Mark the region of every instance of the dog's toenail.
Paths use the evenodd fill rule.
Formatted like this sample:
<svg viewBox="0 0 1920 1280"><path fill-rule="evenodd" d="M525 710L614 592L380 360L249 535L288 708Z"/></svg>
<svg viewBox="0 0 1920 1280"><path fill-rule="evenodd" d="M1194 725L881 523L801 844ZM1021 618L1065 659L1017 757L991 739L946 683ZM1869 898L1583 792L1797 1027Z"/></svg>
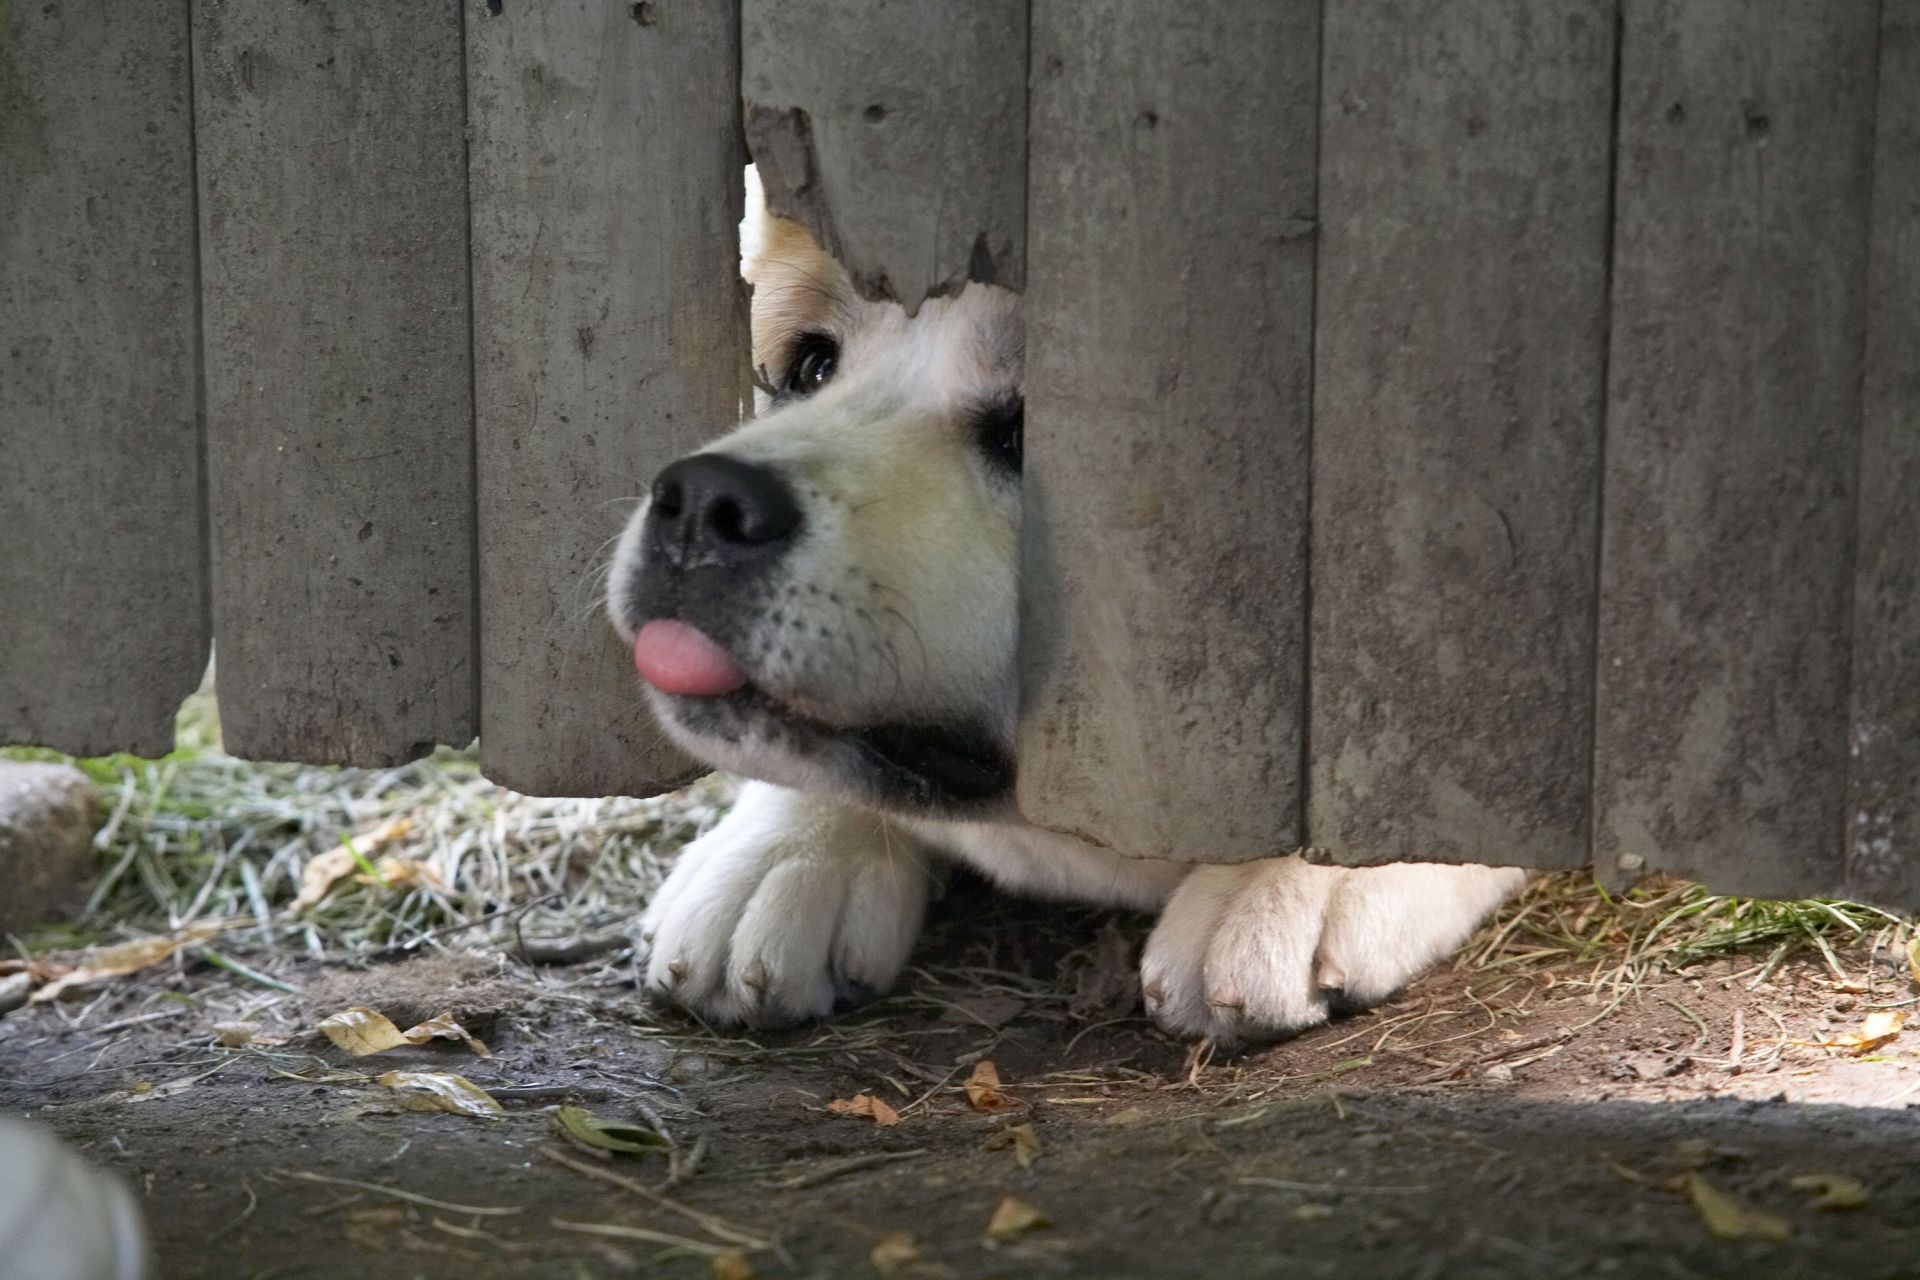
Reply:
<svg viewBox="0 0 1920 1280"><path fill-rule="evenodd" d="M1166 998L1165 988L1160 982L1156 981L1146 985L1143 990L1144 999L1149 1006L1156 1006L1164 1002Z"/></svg>
<svg viewBox="0 0 1920 1280"><path fill-rule="evenodd" d="M764 993L765 989L768 984L768 974L762 961L756 960L746 968L741 977L742 984L758 993Z"/></svg>
<svg viewBox="0 0 1920 1280"><path fill-rule="evenodd" d="M672 984L677 984L687 978L689 971L689 965L683 960L676 960L668 965L668 973Z"/></svg>
<svg viewBox="0 0 1920 1280"><path fill-rule="evenodd" d="M1344 990L1347 983L1347 977L1342 967L1329 963L1321 963L1316 974L1316 984L1322 991L1333 991Z"/></svg>

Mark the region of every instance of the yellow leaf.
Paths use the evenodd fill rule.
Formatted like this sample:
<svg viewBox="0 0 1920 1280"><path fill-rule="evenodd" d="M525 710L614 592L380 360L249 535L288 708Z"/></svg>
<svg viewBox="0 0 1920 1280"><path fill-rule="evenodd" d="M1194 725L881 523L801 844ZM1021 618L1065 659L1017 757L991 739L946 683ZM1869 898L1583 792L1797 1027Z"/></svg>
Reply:
<svg viewBox="0 0 1920 1280"><path fill-rule="evenodd" d="M1858 1057L1881 1047L1899 1035L1907 1017L1904 1010L1880 1010L1869 1014L1863 1021L1859 1029L1821 1037L1812 1041L1794 1041L1800 1044L1810 1044L1816 1047L1843 1049Z"/></svg>
<svg viewBox="0 0 1920 1280"><path fill-rule="evenodd" d="M964 1087L969 1103L975 1110L993 1114L1003 1113L1020 1109L1023 1104L1002 1091L1000 1079L995 1064L989 1060L982 1060L976 1064Z"/></svg>
<svg viewBox="0 0 1920 1280"><path fill-rule="evenodd" d="M321 853L308 862L302 872L300 890L288 909L289 914L298 914L320 902L338 881L350 874L362 861L370 859L372 853L409 833L414 825L410 818L402 817L390 820L371 832L350 839L340 847Z"/></svg>
<svg viewBox="0 0 1920 1280"><path fill-rule="evenodd" d="M1681 1189L1711 1235L1724 1240L1757 1240L1780 1242L1790 1239L1794 1231L1792 1224L1776 1216L1746 1206L1713 1186L1697 1173L1687 1173L1681 1178Z"/></svg>
<svg viewBox="0 0 1920 1280"><path fill-rule="evenodd" d="M712 1256L710 1263L710 1274L713 1280L754 1280L754 1273L751 1266L743 1256L735 1251Z"/></svg>
<svg viewBox="0 0 1920 1280"><path fill-rule="evenodd" d="M1906 956L1913 979L1916 985L1920 985L1920 930L1916 930L1914 936L1909 939L1906 948Z"/></svg>
<svg viewBox="0 0 1920 1280"><path fill-rule="evenodd" d="M869 1259L874 1270L882 1277L893 1277L921 1260L921 1256L917 1240L910 1232L896 1231L882 1236L871 1249Z"/></svg>
<svg viewBox="0 0 1920 1280"><path fill-rule="evenodd" d="M223 926L208 925L192 928L172 937L156 937L87 950L79 955L74 964L33 994L30 1002L39 1003L56 999L70 988L140 971L165 961L183 948L205 940L220 932Z"/></svg>
<svg viewBox="0 0 1920 1280"><path fill-rule="evenodd" d="M1105 1118L1103 1123L1109 1126L1118 1127L1127 1127L1141 1123L1148 1118L1146 1111L1138 1107L1128 1107Z"/></svg>
<svg viewBox="0 0 1920 1280"><path fill-rule="evenodd" d="M395 1090L401 1095L402 1105L415 1110L443 1110L457 1114L483 1118L498 1118L504 1116L504 1108L487 1092L461 1075L446 1073L390 1071L377 1078L380 1085Z"/></svg>
<svg viewBox="0 0 1920 1280"><path fill-rule="evenodd" d="M1008 1196L1000 1201L985 1230L986 1239L998 1242L1010 1240L1030 1231L1050 1226L1050 1220L1036 1207L1016 1197Z"/></svg>
<svg viewBox="0 0 1920 1280"><path fill-rule="evenodd" d="M635 1154L642 1154L667 1151L671 1144L658 1132L642 1125L604 1119L576 1106L561 1106L554 1111L556 1124L566 1136L584 1145L598 1150Z"/></svg>
<svg viewBox="0 0 1920 1280"><path fill-rule="evenodd" d="M1837 1173L1815 1172L1790 1178L1788 1186L1810 1194L1810 1207L1818 1210L1831 1211L1860 1209L1869 1202L1870 1196L1864 1184L1851 1176Z"/></svg>
<svg viewBox="0 0 1920 1280"><path fill-rule="evenodd" d="M877 1127L887 1127L900 1123L901 1118L897 1112L885 1102L862 1092L851 1099L833 1099L827 1105L827 1110L831 1113L871 1117Z"/></svg>
<svg viewBox="0 0 1920 1280"><path fill-rule="evenodd" d="M985 1150L1002 1150L1011 1148L1017 1161L1021 1168L1031 1168L1041 1153L1042 1146L1031 1124L1024 1123L1000 1131L988 1139L984 1146Z"/></svg>
<svg viewBox="0 0 1920 1280"><path fill-rule="evenodd" d="M356 1056L366 1056L406 1045L420 1046L437 1037L460 1041L481 1057L490 1059L492 1055L486 1045L468 1032L447 1013L431 1018L403 1032L383 1014L366 1007L354 1006L331 1015L319 1024L319 1030L336 1046Z"/></svg>

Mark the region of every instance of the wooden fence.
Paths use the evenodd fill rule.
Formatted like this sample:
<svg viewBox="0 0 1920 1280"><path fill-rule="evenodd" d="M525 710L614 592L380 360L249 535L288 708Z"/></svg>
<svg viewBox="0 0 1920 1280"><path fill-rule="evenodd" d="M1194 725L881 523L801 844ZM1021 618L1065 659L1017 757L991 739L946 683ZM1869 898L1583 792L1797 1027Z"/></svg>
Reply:
<svg viewBox="0 0 1920 1280"><path fill-rule="evenodd" d="M655 468L738 418L745 386L735 240L744 131L776 208L807 221L870 293L909 305L975 278L1026 290L1030 323L1020 806L1032 820L1140 854L1227 861L1312 845L1345 862L1412 857L1690 873L1733 891L1920 899L1920 0L895 0L151 0L14 3L0 22L0 739L156 752L216 641L227 744L239 754L381 765L479 734L490 775L534 792L651 792L691 773L646 720L625 658L595 615L594 565Z"/></svg>

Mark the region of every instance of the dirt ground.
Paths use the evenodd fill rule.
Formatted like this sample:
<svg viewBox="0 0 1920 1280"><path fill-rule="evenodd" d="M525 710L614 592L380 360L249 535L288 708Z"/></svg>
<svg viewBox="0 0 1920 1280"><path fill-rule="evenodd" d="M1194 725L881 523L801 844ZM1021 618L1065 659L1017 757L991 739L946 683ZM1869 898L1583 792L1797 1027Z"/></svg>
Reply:
<svg viewBox="0 0 1920 1280"><path fill-rule="evenodd" d="M1024 904L964 883L946 897L903 991L827 1024L750 1038L715 1034L643 1004L619 948L564 963L527 963L526 954L449 951L352 969L326 958L266 957L251 976L187 958L0 1019L0 1108L37 1117L125 1176L146 1203L165 1277L1193 1277L1920 1276L1920 1028L1868 1053L1827 1046L1871 1009L1914 1002L1905 960L1890 953L1742 955L1615 987L1521 966L1437 972L1385 1007L1232 1060L1200 1061L1139 1018L1129 969L1145 919ZM313 1033L319 1019L354 1004L375 1007L403 1026L448 1011L492 1048L490 1061L447 1039L356 1060ZM500 1100L504 1119L404 1110L375 1077L394 1069L462 1073ZM603 1158L559 1134L560 1103L665 1132L673 1152ZM1851 1177L1853 1209L1817 1209L1805 1174ZM865 1093L898 1112L893 1125L828 1107ZM978 1110L963 1086L985 1060L1003 1081ZM255 1043L216 1048L216 1023L251 1026ZM1716 1238L1708 1220L1731 1213L1733 1234L1792 1234L1783 1240Z"/></svg>

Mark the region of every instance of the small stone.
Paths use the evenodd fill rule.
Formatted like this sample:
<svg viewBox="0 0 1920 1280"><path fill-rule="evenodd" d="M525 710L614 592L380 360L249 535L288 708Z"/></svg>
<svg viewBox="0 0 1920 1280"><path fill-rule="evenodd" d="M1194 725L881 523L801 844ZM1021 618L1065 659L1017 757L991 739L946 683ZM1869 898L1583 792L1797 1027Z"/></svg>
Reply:
<svg viewBox="0 0 1920 1280"><path fill-rule="evenodd" d="M0 1017L26 1004L33 985L32 975L24 972L0 977Z"/></svg>
<svg viewBox="0 0 1920 1280"><path fill-rule="evenodd" d="M81 887L94 868L92 837L97 826L93 786L81 771L60 763L0 761L0 882L7 890L0 898L0 933L14 932L79 906Z"/></svg>

